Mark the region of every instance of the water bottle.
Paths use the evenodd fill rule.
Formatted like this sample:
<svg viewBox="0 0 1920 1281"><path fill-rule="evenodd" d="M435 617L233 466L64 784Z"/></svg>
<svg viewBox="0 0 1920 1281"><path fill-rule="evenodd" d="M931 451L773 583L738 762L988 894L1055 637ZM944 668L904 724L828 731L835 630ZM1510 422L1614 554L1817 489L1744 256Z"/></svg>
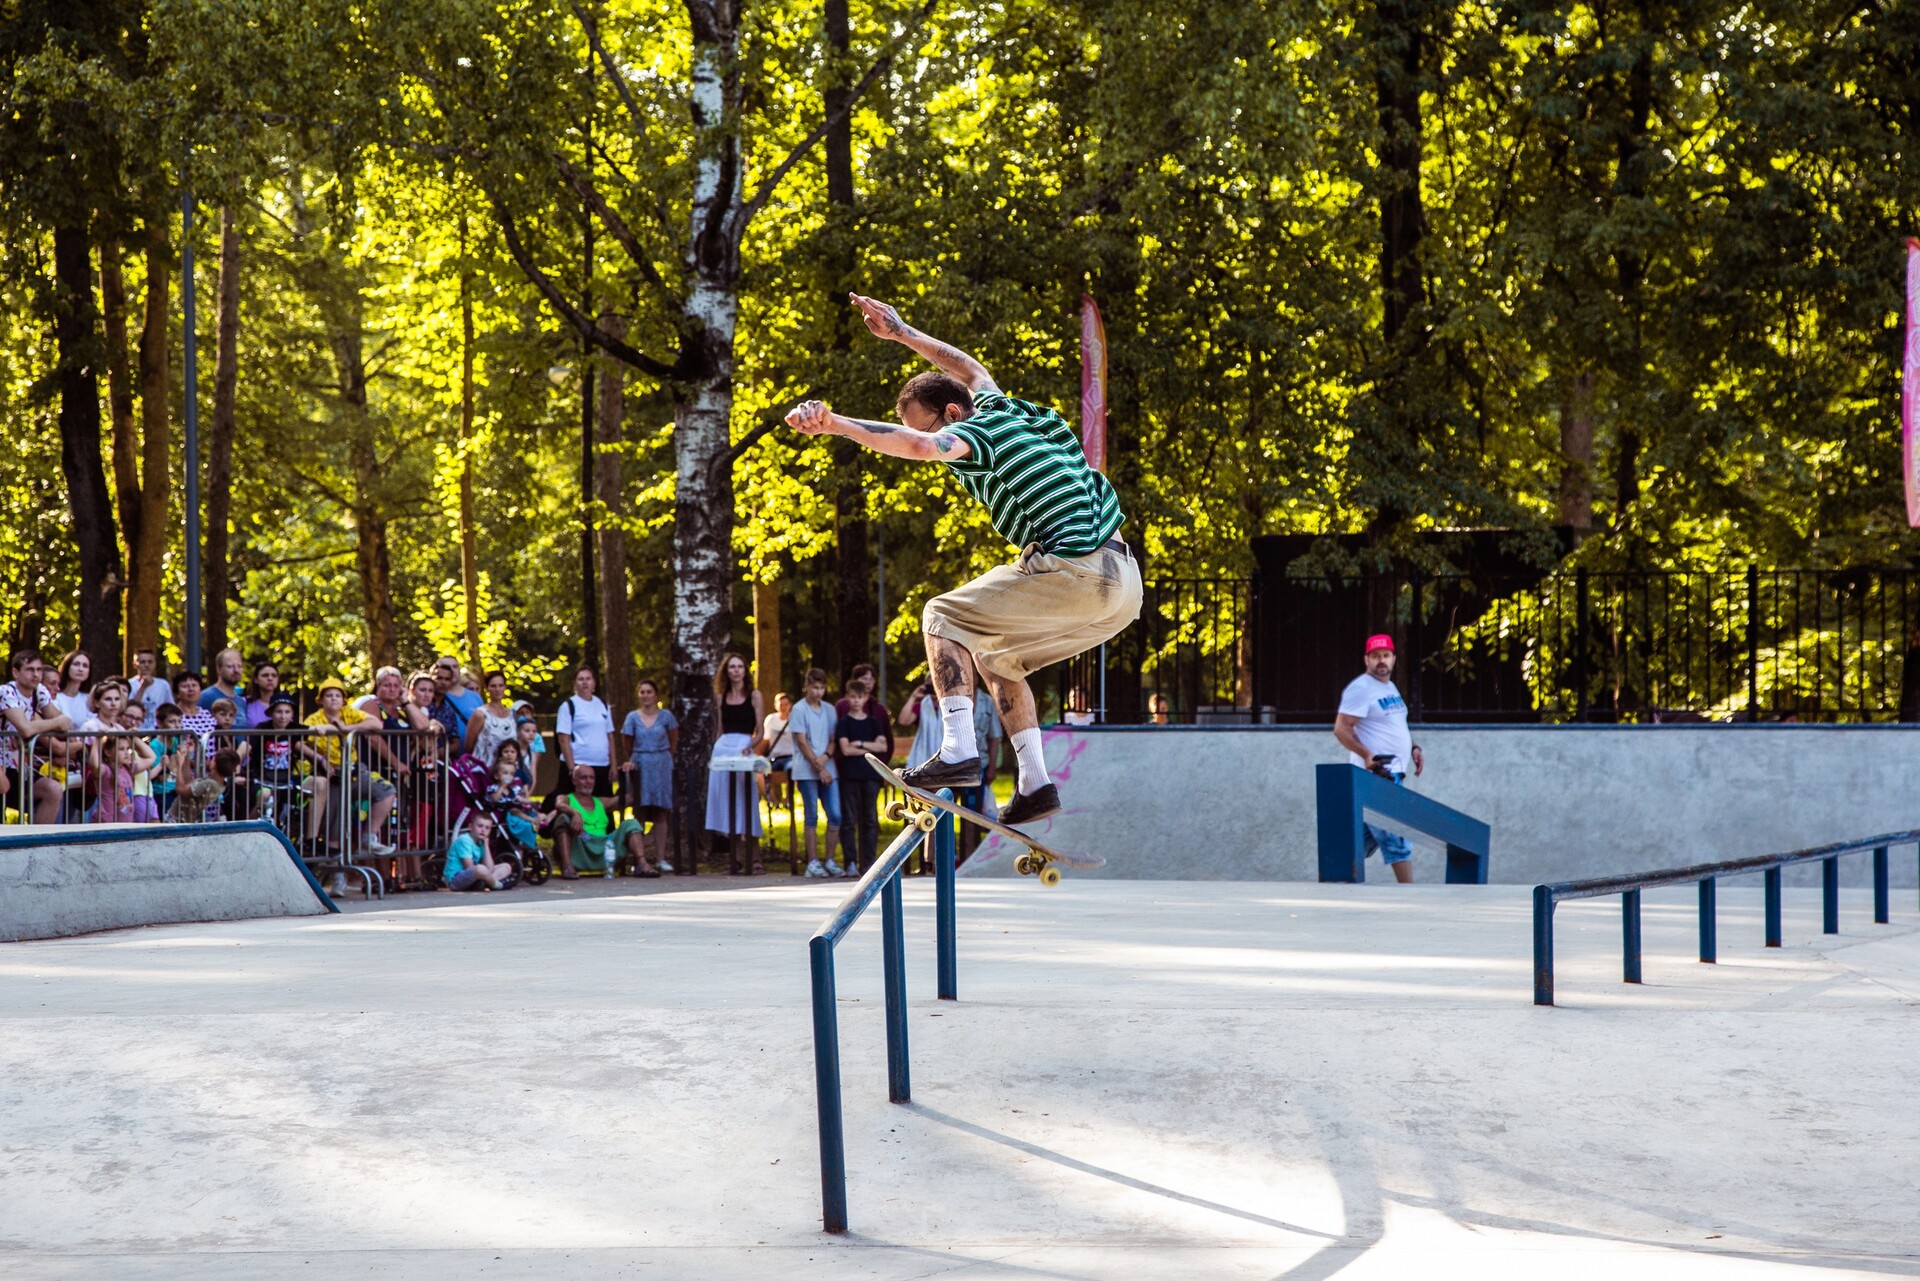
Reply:
<svg viewBox="0 0 1920 1281"><path fill-rule="evenodd" d="M604 879L611 879L615 878L615 870L618 859L618 854L610 839L605 854Z"/></svg>

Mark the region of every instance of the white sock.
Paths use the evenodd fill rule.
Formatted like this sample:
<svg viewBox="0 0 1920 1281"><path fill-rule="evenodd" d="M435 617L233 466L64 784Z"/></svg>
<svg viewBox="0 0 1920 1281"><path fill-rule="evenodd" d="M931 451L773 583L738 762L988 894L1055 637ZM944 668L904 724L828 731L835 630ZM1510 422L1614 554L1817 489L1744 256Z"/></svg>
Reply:
<svg viewBox="0 0 1920 1281"><path fill-rule="evenodd" d="M1031 795L1052 782L1045 766L1040 730L1036 726L1011 734L1010 739L1017 757L1017 792L1022 795Z"/></svg>
<svg viewBox="0 0 1920 1281"><path fill-rule="evenodd" d="M938 756L940 760L950 763L960 762L978 755L973 729L973 699L964 695L940 698L939 705L942 719L943 737Z"/></svg>

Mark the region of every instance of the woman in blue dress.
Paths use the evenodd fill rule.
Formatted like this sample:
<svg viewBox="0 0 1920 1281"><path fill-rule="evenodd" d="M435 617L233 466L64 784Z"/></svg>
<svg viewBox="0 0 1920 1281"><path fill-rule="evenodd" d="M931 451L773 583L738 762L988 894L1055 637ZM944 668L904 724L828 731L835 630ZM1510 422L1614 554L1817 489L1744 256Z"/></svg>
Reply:
<svg viewBox="0 0 1920 1281"><path fill-rule="evenodd" d="M642 678L636 689L637 708L628 714L621 731L631 745L630 759L620 767L628 777L629 796L635 819L641 827L639 861L646 865L646 828L650 822L657 842L657 854L651 863L662 872L674 871L668 857L667 817L672 810L673 758L678 746L679 726L671 711L660 706L658 686L652 679Z"/></svg>

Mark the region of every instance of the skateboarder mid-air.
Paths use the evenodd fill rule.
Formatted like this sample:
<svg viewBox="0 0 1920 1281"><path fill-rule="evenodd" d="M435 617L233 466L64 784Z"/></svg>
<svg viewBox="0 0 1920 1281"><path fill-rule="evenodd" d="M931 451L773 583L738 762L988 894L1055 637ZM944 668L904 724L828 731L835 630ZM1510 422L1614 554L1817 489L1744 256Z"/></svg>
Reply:
<svg viewBox="0 0 1920 1281"><path fill-rule="evenodd" d="M907 325L892 306L856 294L851 296L872 334L914 350L937 368L908 379L896 401L901 425L847 418L820 401L806 401L788 412L786 422L806 435L841 435L886 456L944 464L972 497L986 505L996 530L1020 551L1018 558L927 602L922 618L929 666L942 714L943 740L937 755L902 776L920 789L976 787L983 777L973 729L974 668L996 702L1018 760L1016 795L1000 816L1008 825L1035 821L1059 810L1059 795L1046 770L1028 673L1101 645L1139 617L1142 589L1138 566L1117 532L1124 519L1108 479L1087 464L1078 436L1057 412L1006 396L976 359Z"/></svg>

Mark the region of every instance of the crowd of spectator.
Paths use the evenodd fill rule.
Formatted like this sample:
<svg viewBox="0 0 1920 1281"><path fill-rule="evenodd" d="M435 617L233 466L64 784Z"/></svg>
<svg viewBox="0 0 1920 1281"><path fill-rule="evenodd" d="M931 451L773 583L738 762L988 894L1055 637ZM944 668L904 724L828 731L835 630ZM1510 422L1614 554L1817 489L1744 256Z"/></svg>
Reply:
<svg viewBox="0 0 1920 1281"><path fill-rule="evenodd" d="M682 730L657 681L643 677L622 721L598 694L597 672L585 664L574 672L572 692L552 711L551 743L532 704L512 697L502 672L471 673L449 655L410 675L382 666L363 693L330 678L308 692L314 708L306 713L271 660L248 666L238 649L221 650L207 674L180 667L164 674L151 649L133 655L131 677L107 673L83 650L51 662L24 647L12 653L0 696L0 817L40 824L271 819L313 861L407 857L422 850L445 851L441 882L454 888L499 889L536 859L564 878L621 871L648 878L669 872L675 762ZM941 740L940 707L925 685L915 687L897 720L876 693L873 667L861 663L832 702L822 670L808 671L799 702L782 692L767 709L743 655L728 653L715 676L713 760L701 825L725 846L732 871L763 873L761 803L772 791L804 815L804 858L809 877L856 876L877 857L880 781L865 756L893 759L899 740L911 765ZM992 763L1001 731L991 700L976 701L974 731L984 760ZM993 807L990 777L970 803ZM764 756L743 771L722 758Z"/></svg>

